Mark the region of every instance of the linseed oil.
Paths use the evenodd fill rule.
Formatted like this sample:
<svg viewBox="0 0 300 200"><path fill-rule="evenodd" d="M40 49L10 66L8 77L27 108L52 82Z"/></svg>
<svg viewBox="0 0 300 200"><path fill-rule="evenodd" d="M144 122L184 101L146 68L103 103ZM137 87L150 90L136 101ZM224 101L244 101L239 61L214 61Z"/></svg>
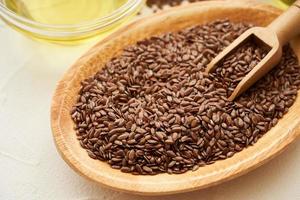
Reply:
<svg viewBox="0 0 300 200"><path fill-rule="evenodd" d="M282 9L286 9L291 5L292 5L295 0L271 0L270 2L275 6Z"/></svg>
<svg viewBox="0 0 300 200"><path fill-rule="evenodd" d="M128 0L4 0L6 7L21 16L40 23L57 25L62 24L77 24L97 19L106 15L117 9L124 4Z"/></svg>

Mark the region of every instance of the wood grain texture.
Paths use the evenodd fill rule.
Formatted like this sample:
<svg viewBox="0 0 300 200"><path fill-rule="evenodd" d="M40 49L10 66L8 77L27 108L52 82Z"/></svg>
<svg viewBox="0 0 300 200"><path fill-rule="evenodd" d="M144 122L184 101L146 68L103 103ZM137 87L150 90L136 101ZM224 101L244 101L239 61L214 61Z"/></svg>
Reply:
<svg viewBox="0 0 300 200"><path fill-rule="evenodd" d="M58 85L53 98L51 110L51 123L54 140L58 150L64 160L79 174L104 186L122 191L139 194L150 195L157 195L184 192L203 188L217 184L231 179L241 175L261 165L279 153L299 135L300 131L300 119L299 115L300 105L300 98L298 97L295 103L287 114L280 120L278 124L265 135L254 145L236 154L231 158L200 168L196 171L177 175L161 174L153 176L134 175L123 173L118 170L112 169L107 163L89 158L85 150L80 146L73 128L73 123L70 116L70 109L75 102L80 86L80 82L87 77L91 76L103 67L104 63L113 57L119 55L123 48L147 37L158 34L171 31L175 31L191 25L207 23L213 20L227 18L235 22L244 22L253 23L258 26L265 26L271 22L274 18L280 14L280 11L269 6L258 4L251 1L236 1L232 2L216 1L211 1L189 5L179 8L175 8L135 22L118 31L100 42L78 60L66 73ZM300 39L293 41L292 47L300 58Z"/></svg>

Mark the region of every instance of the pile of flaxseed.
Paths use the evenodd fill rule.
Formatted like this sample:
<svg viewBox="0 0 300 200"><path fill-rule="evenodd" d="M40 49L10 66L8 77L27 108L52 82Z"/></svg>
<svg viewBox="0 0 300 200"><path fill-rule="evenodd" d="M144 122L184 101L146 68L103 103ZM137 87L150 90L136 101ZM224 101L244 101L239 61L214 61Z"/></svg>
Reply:
<svg viewBox="0 0 300 200"><path fill-rule="evenodd" d="M266 46L260 46L255 39L251 38L244 44L234 52L226 57L221 63L220 67L217 66L216 71L215 69L215 74L212 74L211 78L215 80L216 83L222 84L222 87L228 89L228 96L230 96L239 83L245 76L247 74L266 56L269 50Z"/></svg>
<svg viewBox="0 0 300 200"><path fill-rule="evenodd" d="M81 146L87 150L89 156L106 162L116 169L135 174L182 173L232 156L246 147L253 144L277 123L295 101L300 84L300 68L296 57L289 46L284 47L283 57L279 65L249 90L233 102L226 100L232 90L242 77L258 62L263 58L266 52L251 43L246 45L224 60L223 64L218 67L216 72L208 75L203 72L207 64L226 46L251 26L222 20L203 25L191 27L175 33L169 33L149 38L125 49L121 56L114 58L107 63L105 67L94 76L82 82L82 87L79 93L78 99L71 112L77 136Z"/></svg>

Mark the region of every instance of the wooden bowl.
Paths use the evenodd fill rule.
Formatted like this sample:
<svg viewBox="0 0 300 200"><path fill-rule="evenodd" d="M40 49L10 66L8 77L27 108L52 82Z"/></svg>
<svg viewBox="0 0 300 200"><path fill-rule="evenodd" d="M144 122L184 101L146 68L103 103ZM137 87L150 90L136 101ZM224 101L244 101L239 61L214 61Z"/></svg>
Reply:
<svg viewBox="0 0 300 200"><path fill-rule="evenodd" d="M51 122L54 139L58 150L65 161L77 172L84 177L111 188L127 192L150 195L154 195L176 193L189 191L207 187L226 181L241 175L261 165L279 153L299 135L300 131L300 119L299 115L300 105L300 98L298 98L287 114L280 120L278 124L265 135L254 145L236 154L232 157L201 168L194 172L189 172L178 175L161 174L153 176L135 175L128 174L112 168L106 163L98 160L94 160L89 157L84 149L80 146L73 128L73 123L70 116L70 110L76 99L80 86L80 82L87 77L91 76L100 69L109 60L114 56L119 55L123 48L147 37L165 32L174 31L193 25L206 23L216 19L221 19L228 18L235 22L247 22L262 26L266 25L280 13L280 11L272 7L252 2L238 1L209 1L195 4L169 10L159 14L137 21L118 31L100 42L77 61L67 72L59 83L53 99L51 111ZM292 46L298 57L300 56L300 41L299 39L292 42Z"/></svg>

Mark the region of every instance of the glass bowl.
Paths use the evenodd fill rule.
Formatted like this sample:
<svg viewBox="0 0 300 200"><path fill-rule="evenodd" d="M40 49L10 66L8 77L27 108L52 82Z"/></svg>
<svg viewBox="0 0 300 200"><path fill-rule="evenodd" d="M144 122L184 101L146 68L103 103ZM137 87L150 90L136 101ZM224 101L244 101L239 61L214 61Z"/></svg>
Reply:
<svg viewBox="0 0 300 200"><path fill-rule="evenodd" d="M74 41L88 38L92 36L99 35L105 35L109 32L111 32L117 27L121 25L135 15L139 11L143 4L145 0L129 0L121 6L109 14L94 20L88 21L83 23L75 24L60 24L56 25L37 22L19 15L7 8L3 1L0 0L0 16L7 24L21 32L33 37L44 39L52 41Z"/></svg>

